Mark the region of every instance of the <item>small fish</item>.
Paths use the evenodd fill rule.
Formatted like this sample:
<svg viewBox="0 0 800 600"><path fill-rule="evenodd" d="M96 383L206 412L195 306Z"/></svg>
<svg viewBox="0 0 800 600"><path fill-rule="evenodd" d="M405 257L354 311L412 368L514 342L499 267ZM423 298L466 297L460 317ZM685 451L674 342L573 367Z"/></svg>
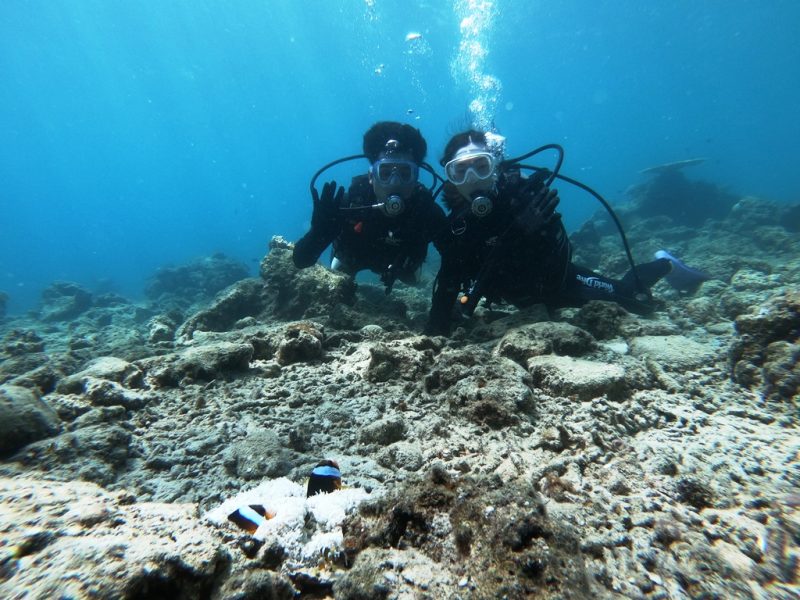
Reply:
<svg viewBox="0 0 800 600"><path fill-rule="evenodd" d="M406 110L407 114L409 114L409 115L414 113L414 109L410 108Z"/></svg>
<svg viewBox="0 0 800 600"><path fill-rule="evenodd" d="M307 487L307 497L322 493L329 493L341 488L341 473L338 464L332 460L324 460L316 465L309 476Z"/></svg>
<svg viewBox="0 0 800 600"><path fill-rule="evenodd" d="M251 534L255 533L259 526L276 515L267 511L262 505L250 505L241 507L237 509L228 515L228 520L232 522L249 533Z"/></svg>
<svg viewBox="0 0 800 600"><path fill-rule="evenodd" d="M421 33L417 32L410 32L405 36L405 41L407 42L415 40L420 39L423 37Z"/></svg>

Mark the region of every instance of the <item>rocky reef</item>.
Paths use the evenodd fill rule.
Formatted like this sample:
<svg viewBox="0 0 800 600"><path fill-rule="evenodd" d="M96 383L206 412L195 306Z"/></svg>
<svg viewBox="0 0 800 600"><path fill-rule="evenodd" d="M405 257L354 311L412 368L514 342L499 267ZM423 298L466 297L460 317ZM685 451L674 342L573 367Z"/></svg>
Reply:
<svg viewBox="0 0 800 600"><path fill-rule="evenodd" d="M95 296L68 282L51 286L37 314L4 317L0 330L0 598L199 598L239 600L262 598L645 598L797 598L800 554L800 466L798 440L800 297L800 236L768 201L744 197L688 226L676 216L633 210L624 216L634 254L644 260L665 248L714 277L692 296L658 283L659 309L647 319L600 301L550 314L542 308L481 307L448 338L423 336L431 290L397 285L392 294L317 266L299 272L291 262L291 244L276 237L255 279L220 257L158 272L142 305L111 294ZM599 220L575 233L576 260L614 276L627 270L615 233ZM341 503L335 518L321 511L321 500L297 498L308 474L324 458L337 460L346 486L328 496L360 499ZM278 514L252 534L215 515L282 486L294 491L267 508Z"/></svg>

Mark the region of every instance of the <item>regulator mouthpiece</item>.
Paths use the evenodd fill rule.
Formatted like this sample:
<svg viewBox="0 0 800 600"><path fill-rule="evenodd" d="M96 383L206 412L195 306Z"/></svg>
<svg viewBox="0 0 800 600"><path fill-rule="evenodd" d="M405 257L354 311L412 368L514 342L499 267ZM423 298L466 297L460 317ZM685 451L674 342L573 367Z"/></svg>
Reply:
<svg viewBox="0 0 800 600"><path fill-rule="evenodd" d="M477 217L484 217L491 213L493 206L492 200L485 196L480 195L472 199L471 208L472 213Z"/></svg>
<svg viewBox="0 0 800 600"><path fill-rule="evenodd" d="M399 215L403 212L405 207L403 199L399 195L393 194L388 196L382 205L382 209L385 214L390 217L394 217Z"/></svg>

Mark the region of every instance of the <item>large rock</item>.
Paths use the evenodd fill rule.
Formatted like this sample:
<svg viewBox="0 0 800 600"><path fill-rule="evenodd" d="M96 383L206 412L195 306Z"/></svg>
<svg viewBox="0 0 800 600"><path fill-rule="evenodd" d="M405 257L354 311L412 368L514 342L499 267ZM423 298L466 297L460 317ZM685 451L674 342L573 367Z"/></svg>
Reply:
<svg viewBox="0 0 800 600"><path fill-rule="evenodd" d="M386 342L379 342L369 347L370 359L365 375L370 382L381 382L400 379L411 381L418 381L428 370L433 361L434 348L429 342L428 338L413 338L409 340L398 340Z"/></svg>
<svg viewBox="0 0 800 600"><path fill-rule="evenodd" d="M725 189L706 181L689 179L682 170L687 166L691 166L692 161L682 161L652 168L646 172L654 176L647 182L632 189L633 203L630 213L641 218L663 215L687 227L699 226L708 218L718 219L726 217L738 198Z"/></svg>
<svg viewBox="0 0 800 600"><path fill-rule="evenodd" d="M618 364L611 364L559 356L541 356L529 358L528 367L535 385L544 389L552 395L574 397L580 400L585 400L604 395L615 400L621 398L627 389L625 368Z"/></svg>
<svg viewBox="0 0 800 600"><path fill-rule="evenodd" d="M677 371L682 371L711 363L716 359L717 351L713 346L697 342L684 336L676 335L669 335L665 336L641 336L630 340L630 351L633 356L652 359L668 370Z"/></svg>
<svg viewBox="0 0 800 600"><path fill-rule="evenodd" d="M398 417L391 417L377 420L362 427L359 433L359 441L368 444L376 444L380 446L385 446L404 439L406 435L407 426L404 420Z"/></svg>
<svg viewBox="0 0 800 600"><path fill-rule="evenodd" d="M623 308L618 303L599 300L593 300L580 307L573 319L573 324L589 332L597 339L603 340L617 337L622 335L622 327L625 322L634 318Z"/></svg>
<svg viewBox="0 0 800 600"><path fill-rule="evenodd" d="M180 352L158 357L153 357L137 361L136 365L146 372L152 383L158 386L177 386L183 382L199 380L208 381L227 376L229 373L246 371L255 351L250 343L216 342L186 349Z"/></svg>
<svg viewBox="0 0 800 600"><path fill-rule="evenodd" d="M140 368L124 360L113 357L98 357L90 362L86 367L79 372L64 378L57 384L57 391L61 393L81 393L85 391L86 383L89 379L98 379L118 383L128 387L140 387L143 382L143 374Z"/></svg>
<svg viewBox="0 0 800 600"><path fill-rule="evenodd" d="M733 205L729 214L725 220L725 225L737 231L746 231L749 235L757 227L775 225L781 225L782 217L789 212L788 208L785 204L752 196L746 196L741 198Z"/></svg>
<svg viewBox="0 0 800 600"><path fill-rule="evenodd" d="M591 335L582 329L566 323L554 322L543 322L524 326L509 331L501 340L495 348L494 352L499 355L507 357L524 366L529 357L552 353L562 355L578 356L588 353L598 346Z"/></svg>
<svg viewBox="0 0 800 600"><path fill-rule="evenodd" d="M212 298L215 294L239 280L248 277L248 271L245 265L219 253L195 261L188 264L174 267L164 267L158 270L148 283L145 292L146 296L153 300L159 300L165 297L171 297L183 303L194 303Z"/></svg>
<svg viewBox="0 0 800 600"><path fill-rule="evenodd" d="M52 391L55 381L48 373L55 375L60 369L58 363L63 361L54 360L54 355L44 353L45 347L44 340L34 330L18 329L11 329L3 337L0 349L0 383L10 383L36 389L41 393ZM64 375L58 372L57 376Z"/></svg>
<svg viewBox="0 0 800 600"><path fill-rule="evenodd" d="M20 353L20 354L0 356L0 383L4 383L15 377L20 376L33 370L50 365L52 366L52 361L50 356L43 352L34 352L30 353Z"/></svg>
<svg viewBox="0 0 800 600"><path fill-rule="evenodd" d="M288 325L284 331L284 337L279 343L275 355L277 362L282 365L286 365L294 363L311 361L321 358L323 354L322 344L324 337L324 329L316 323L308 322L301 322Z"/></svg>
<svg viewBox="0 0 800 600"><path fill-rule="evenodd" d="M0 387L0 456L8 456L28 444L55 434L60 429L60 422L56 414L49 405L42 400L31 390L17 386L8 385Z"/></svg>
<svg viewBox="0 0 800 600"><path fill-rule="evenodd" d="M0 483L0 532L4 547L0 570L0 598L173 598L177 600L210 597L221 573L230 567L231 557L212 530L200 523L197 506L190 504L134 504L127 493L111 494L90 483L61 483L28 479L2 479Z"/></svg>
<svg viewBox="0 0 800 600"><path fill-rule="evenodd" d="M2 342L2 348L3 352L10 356L17 356L34 353L42 353L45 349L45 344L43 339L33 330L13 329L4 336Z"/></svg>
<svg viewBox="0 0 800 600"><path fill-rule="evenodd" d="M352 305L355 300L355 284L352 277L333 272L318 265L302 270L295 267L292 258L293 245L277 236L270 241L270 251L261 262L261 276L267 284L266 297L266 312L281 319L328 318L341 304Z"/></svg>
<svg viewBox="0 0 800 600"><path fill-rule="evenodd" d="M195 330L208 331L223 331L233 328L236 322L246 317L259 315L266 306L266 292L264 282L259 279L249 278L237 282L219 294L210 306L189 317L178 329L175 335L179 340L189 340Z"/></svg>
<svg viewBox="0 0 800 600"><path fill-rule="evenodd" d="M452 478L441 466L434 466L425 478L412 480L398 492L373 501L343 523L344 544L352 569L343 574L334 585L335 598L389 598L436 597L517 598L532 597L550 600L595 597L574 529L549 516L531 484L497 477L476 477ZM458 565L461 593L454 595L453 564Z"/></svg>
<svg viewBox="0 0 800 600"><path fill-rule="evenodd" d="M488 352L474 351L444 351L437 359L424 381L425 392L438 397L436 402L445 402L453 414L478 424L485 425L496 429L519 423L534 418L535 408L530 387L532 383L529 375L521 366L507 358L492 356Z"/></svg>
<svg viewBox="0 0 800 600"><path fill-rule="evenodd" d="M274 478L287 475L292 467L290 454L287 448L287 444L274 432L269 430L251 429L245 437L230 444L225 453L225 466L228 471L246 480L260 480L266 478Z"/></svg>
<svg viewBox="0 0 800 600"><path fill-rule="evenodd" d="M73 319L81 314L92 306L92 295L76 284L68 282L56 282L42 292L42 306L39 317L45 322L63 321Z"/></svg>
<svg viewBox="0 0 800 600"><path fill-rule="evenodd" d="M797 341L800 336L800 292L794 291L773 298L751 311L736 318L735 324L738 337L731 349L730 355L733 377L737 382L750 387L759 388L769 398L793 398L800 390L800 366L798 366L798 345Z"/></svg>
<svg viewBox="0 0 800 600"><path fill-rule="evenodd" d="M68 431L57 436L29 444L22 452L14 456L14 460L26 469L58 474L59 478L81 479L107 486L113 484L131 457L131 433L119 425L113 424L112 419L120 420L125 413L122 407L116 406L96 409L79 417L71 426L75 431Z"/></svg>
<svg viewBox="0 0 800 600"><path fill-rule="evenodd" d="M791 343L784 341L779 341L769 344L766 349L763 366L763 376L764 380L763 391L766 396L773 399L794 399L797 403L800 390L800 343Z"/></svg>

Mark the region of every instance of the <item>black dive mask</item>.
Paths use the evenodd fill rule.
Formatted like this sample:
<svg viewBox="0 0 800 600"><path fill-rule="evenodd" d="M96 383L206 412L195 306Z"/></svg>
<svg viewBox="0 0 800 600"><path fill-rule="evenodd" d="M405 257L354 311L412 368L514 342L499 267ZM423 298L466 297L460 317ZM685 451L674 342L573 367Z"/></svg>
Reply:
<svg viewBox="0 0 800 600"><path fill-rule="evenodd" d="M406 209L406 203L404 199L412 195L418 178L419 168L417 164L408 160L385 157L373 163L371 170L371 176L375 193L380 202L379 206L386 216L393 217L400 215Z"/></svg>

